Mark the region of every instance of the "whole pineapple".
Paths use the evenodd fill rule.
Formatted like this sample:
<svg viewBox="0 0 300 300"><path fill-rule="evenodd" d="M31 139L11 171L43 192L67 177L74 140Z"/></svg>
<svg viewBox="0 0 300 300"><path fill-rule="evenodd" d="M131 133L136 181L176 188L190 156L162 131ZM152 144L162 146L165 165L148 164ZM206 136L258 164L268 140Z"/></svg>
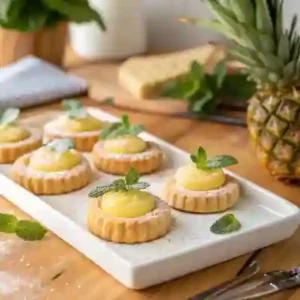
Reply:
<svg viewBox="0 0 300 300"><path fill-rule="evenodd" d="M216 20L183 19L183 20L200 24L218 31L234 42L231 53L233 58L241 62L245 65L250 76L257 84L257 94L250 101L248 112L248 126L258 157L273 175L282 180L300 182L300 35L296 33L297 17L295 15L289 29L285 30L283 26L283 0L205 0Z"/></svg>

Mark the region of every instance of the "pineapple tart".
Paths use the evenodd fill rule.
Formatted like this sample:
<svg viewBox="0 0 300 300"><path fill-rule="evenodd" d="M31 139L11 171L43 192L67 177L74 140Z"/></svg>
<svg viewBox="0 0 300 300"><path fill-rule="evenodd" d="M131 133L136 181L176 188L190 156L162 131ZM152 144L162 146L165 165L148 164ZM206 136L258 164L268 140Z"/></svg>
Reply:
<svg viewBox="0 0 300 300"><path fill-rule="evenodd" d="M67 193L83 188L91 181L92 173L90 166L86 158L79 152L74 149L75 145L74 141L68 138L56 139L36 150L17 159L12 168L11 173L12 179L19 184L35 194L42 195L53 195Z"/></svg>
<svg viewBox="0 0 300 300"><path fill-rule="evenodd" d="M158 197L148 192L142 190L150 185L144 182L139 182L139 175L135 169L131 168L126 175L124 179L119 179L106 186L100 186L91 191L89 195L91 199L88 211L87 222L89 231L94 234L103 239L117 243L124 243L128 244L137 243L141 243L157 239L165 235L170 230L172 218L170 209L167 204Z"/></svg>
<svg viewBox="0 0 300 300"><path fill-rule="evenodd" d="M163 161L163 153L157 144L153 142L147 141L138 136L144 129L144 127L140 125L134 125L130 124L127 114L122 117L122 122L114 123L102 131L100 135L100 140L95 145L92 152L93 160L95 165L98 170L108 173L113 174L125 175L131 167L135 168L139 174L145 174L154 172L160 167Z"/></svg>
<svg viewBox="0 0 300 300"><path fill-rule="evenodd" d="M19 157L26 153L38 148L42 145L42 136L39 130L32 128L28 127L20 126L17 121L21 110L14 108L10 108L0 112L0 164L5 164L12 163Z"/></svg>
<svg viewBox="0 0 300 300"><path fill-rule="evenodd" d="M65 137L74 139L75 143L75 149L79 151L86 152L90 152L95 144L98 140L99 134L104 127L107 126L107 123L93 116L86 111L79 100L63 100L63 107L66 113L62 116L46 124L44 128L45 137L47 140L51 140Z"/></svg>
<svg viewBox="0 0 300 300"><path fill-rule="evenodd" d="M179 210L196 213L210 213L224 211L235 205L239 198L240 194L239 186L235 179L223 171L222 167L233 165L237 163L237 160L231 156L225 155L216 156L208 159L205 150L200 146L196 154L191 155L191 163L178 169L174 175L168 179L165 185L163 193L163 198L170 206Z"/></svg>

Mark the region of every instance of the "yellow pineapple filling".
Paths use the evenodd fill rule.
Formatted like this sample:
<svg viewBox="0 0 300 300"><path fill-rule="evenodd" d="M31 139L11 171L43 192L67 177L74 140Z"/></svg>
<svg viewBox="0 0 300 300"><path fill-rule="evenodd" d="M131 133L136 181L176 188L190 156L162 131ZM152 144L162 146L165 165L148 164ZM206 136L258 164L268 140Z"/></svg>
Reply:
<svg viewBox="0 0 300 300"><path fill-rule="evenodd" d="M140 153L146 150L147 146L147 144L144 140L137 136L132 136L129 135L125 136L121 136L114 139L105 140L103 146L104 150L107 152L115 154L133 154Z"/></svg>
<svg viewBox="0 0 300 300"><path fill-rule="evenodd" d="M111 191L103 195L101 203L101 208L104 212L108 214L116 217L129 218L136 218L144 215L150 212L155 209L156 204L155 203L155 197L149 193L144 191L134 190L130 190L128 191Z"/></svg>
<svg viewBox="0 0 300 300"><path fill-rule="evenodd" d="M96 131L101 129L105 126L104 122L88 114L87 117L83 118L71 118L67 117L63 119L62 125L62 129L67 132L74 133L87 132L92 131Z"/></svg>
<svg viewBox="0 0 300 300"><path fill-rule="evenodd" d="M29 162L29 167L37 171L48 172L56 172L69 170L80 164L81 160L80 154L73 150L69 150L63 153L60 153L50 148L46 147L43 147L33 152Z"/></svg>
<svg viewBox="0 0 300 300"><path fill-rule="evenodd" d="M0 125L0 143L14 143L22 141L30 137L31 133L27 130L23 128L21 128L15 125Z"/></svg>
<svg viewBox="0 0 300 300"><path fill-rule="evenodd" d="M226 181L226 177L222 169L216 169L206 170L198 169L195 164L189 164L178 169L175 175L176 184L181 187L191 190L200 191L206 191L220 188Z"/></svg>

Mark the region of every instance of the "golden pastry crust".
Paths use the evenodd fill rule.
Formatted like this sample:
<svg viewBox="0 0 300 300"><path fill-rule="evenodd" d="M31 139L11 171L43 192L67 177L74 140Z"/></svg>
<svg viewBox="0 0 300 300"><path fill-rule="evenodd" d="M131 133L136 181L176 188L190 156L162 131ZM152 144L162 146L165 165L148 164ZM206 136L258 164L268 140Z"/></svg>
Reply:
<svg viewBox="0 0 300 300"><path fill-rule="evenodd" d="M91 199L90 205L88 210L87 223L89 231L103 239L117 243L124 243L129 244L146 242L157 239L165 235L171 229L172 220L171 211L167 204L158 198L156 198L156 209L143 216L135 218L121 218L108 215L103 212L101 208L101 197Z"/></svg>
<svg viewBox="0 0 300 300"><path fill-rule="evenodd" d="M174 177L168 179L163 191L163 198L168 204L170 206L179 210L196 213L210 213L224 211L234 206L237 202L240 196L240 189L238 184L236 180L228 175L226 175L226 183L220 188L215 190L205 191L197 191L187 190L183 188L177 187Z"/></svg>
<svg viewBox="0 0 300 300"><path fill-rule="evenodd" d="M27 127L26 129L30 132L30 136L27 138L21 141L13 143L6 143L0 144L0 164L7 164L15 162L19 157L38 148L42 146L42 135L39 130Z"/></svg>
<svg viewBox="0 0 300 300"><path fill-rule="evenodd" d="M11 176L14 181L28 190L35 194L40 195L54 195L68 193L73 191L78 190L84 187L91 181L92 177L92 172L89 164L86 158L83 156L80 164L70 170L60 172L56 172L48 173L44 172L36 171L28 167L29 160L31 154L29 153L19 158L14 164L11 170Z"/></svg>
<svg viewBox="0 0 300 300"><path fill-rule="evenodd" d="M72 138L75 142L75 148L77 151L86 152L91 152L93 148L93 147L98 141L101 130L90 131L73 133L68 132L64 132L59 129L57 125L60 121L60 118L57 119L48 123L44 126L44 136L47 141L50 141L55 139L64 138Z"/></svg>
<svg viewBox="0 0 300 300"><path fill-rule="evenodd" d="M135 154L114 154L106 153L103 148L103 142L99 141L94 147L92 153L93 161L97 169L106 173L118 175L125 175L131 167L135 168L139 174L148 174L153 172L159 169L162 164L164 155L163 153L157 145L151 142L147 142L147 150L143 152Z"/></svg>

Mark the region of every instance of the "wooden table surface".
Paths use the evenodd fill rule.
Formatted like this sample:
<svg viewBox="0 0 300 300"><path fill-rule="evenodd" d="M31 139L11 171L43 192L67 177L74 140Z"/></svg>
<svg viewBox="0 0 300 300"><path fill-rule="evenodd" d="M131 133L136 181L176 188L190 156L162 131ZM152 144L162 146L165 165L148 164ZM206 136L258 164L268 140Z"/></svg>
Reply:
<svg viewBox="0 0 300 300"><path fill-rule="evenodd" d="M24 242L10 235L0 234L0 300L32 300L36 299L63 300L143 300L147 299L156 300L182 300L235 276L254 259L260 263L263 272L275 269L288 269L300 264L300 229L294 236L287 240L264 249L245 255L224 263L142 291L135 291L127 289L51 232L44 240L37 242ZM224 153L233 155L240 161L239 165L232 167L233 171L262 186L282 196L300 207L300 187L286 186L274 180L257 161L249 144L248 133L245 128L189 120L160 115L142 113L122 110L106 106L100 107L115 115L119 116L125 112L129 114L132 121L145 124L149 132L187 151L193 151L200 145L205 146L211 155ZM270 300L295 300L300 299L300 290L294 289L269 297ZM0 198L0 211L12 212L19 216L25 217L24 213L10 203L6 199ZM59 109L59 103L25 110L24 117L52 110ZM85 98L85 104L99 106L96 102Z"/></svg>
<svg viewBox="0 0 300 300"><path fill-rule="evenodd" d="M250 261L254 259L258 260L263 271L281 268L290 268L300 263L300 236L298 231L292 238L262 250L242 256L227 262L143 291L136 291L128 290L83 256L53 234L49 234L45 239L39 242L23 242L10 235L1 235L0 246L0 299L14 299L18 300L29 299L49 299L58 300L62 299L111 300L140 300L149 299L156 300L175 299L182 300L199 292L235 276ZM232 169L239 174L285 197L300 206L299 193L300 189L296 187L289 187L277 182L258 164L251 149L248 144L248 134L246 129L210 123L201 123L194 121L163 116L156 116L134 112L128 112L133 122L141 122L145 124L150 132L187 151L192 151L200 144L207 148L212 154L229 153L237 157L241 163ZM292 300L300 299L300 291L291 290L269 298L273 299ZM24 216L22 212L7 201L2 198L0 202L0 211L15 212L19 216ZM28 110L24 115L25 116L56 109L59 105L51 105ZM118 116L125 112L109 107L101 107L107 111ZM86 104L97 105L92 100L85 100ZM2 296L6 293L14 292L10 295Z"/></svg>

